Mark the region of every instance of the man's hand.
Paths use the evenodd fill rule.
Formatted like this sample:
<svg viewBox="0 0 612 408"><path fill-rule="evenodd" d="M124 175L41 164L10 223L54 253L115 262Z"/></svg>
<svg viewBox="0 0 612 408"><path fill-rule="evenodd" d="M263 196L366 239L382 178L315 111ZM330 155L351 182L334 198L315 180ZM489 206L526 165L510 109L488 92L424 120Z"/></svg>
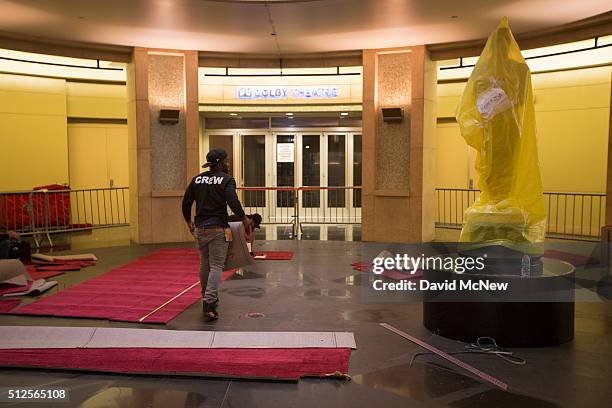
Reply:
<svg viewBox="0 0 612 408"><path fill-rule="evenodd" d="M188 224L189 230L192 235L194 234L195 230L195 225L193 221L190 221Z"/></svg>
<svg viewBox="0 0 612 408"><path fill-rule="evenodd" d="M14 231L8 231L8 234L9 240L13 240L17 241L20 240L20 234Z"/></svg>
<svg viewBox="0 0 612 408"><path fill-rule="evenodd" d="M251 223L251 219L247 216L245 216L242 221L244 227L246 231L248 227L249 227Z"/></svg>

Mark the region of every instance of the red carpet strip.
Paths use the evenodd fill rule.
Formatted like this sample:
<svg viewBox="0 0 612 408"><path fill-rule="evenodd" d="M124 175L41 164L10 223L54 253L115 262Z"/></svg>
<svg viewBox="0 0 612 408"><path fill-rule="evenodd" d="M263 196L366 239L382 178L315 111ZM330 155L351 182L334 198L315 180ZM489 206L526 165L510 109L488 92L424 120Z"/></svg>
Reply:
<svg viewBox="0 0 612 408"><path fill-rule="evenodd" d="M28 290L32 285L34 281L28 281L26 285L21 286L9 285L2 285L0 288L0 295L2 295L20 292Z"/></svg>
<svg viewBox="0 0 612 408"><path fill-rule="evenodd" d="M586 256L581 255L567 252L550 249L546 249L544 253L543 257L548 258L557 259L568 263L576 267L580 266L584 266L591 263L594 263L592 259Z"/></svg>
<svg viewBox="0 0 612 408"><path fill-rule="evenodd" d="M201 298L199 280L199 254L195 249L161 249L130 263L66 289L56 294L48 296L10 312L11 314L68 317L95 318L129 322L158 323L167 323ZM234 271L226 271L221 280L227 279ZM167 304L173 297L178 297Z"/></svg>
<svg viewBox="0 0 612 408"><path fill-rule="evenodd" d="M403 280L418 279L422 277L423 273L421 270L417 270L414 274L407 273L397 270L385 270L379 275L393 280ZM351 263L352 269L363 272L370 272L372 267L371 262L363 262L358 261Z"/></svg>
<svg viewBox="0 0 612 408"><path fill-rule="evenodd" d="M87 261L58 261L46 262L34 260L33 259L32 264L37 267L58 266L63 266L67 265L72 266L81 266L79 267L95 266L96 264L95 262Z"/></svg>
<svg viewBox="0 0 612 408"><path fill-rule="evenodd" d="M31 265L26 265L26 268L32 280L45 279L56 276L64 274L64 271L42 271L38 270Z"/></svg>
<svg viewBox="0 0 612 408"><path fill-rule="evenodd" d="M64 265L59 265L41 266L37 266L36 269L38 271L61 271L59 272L68 271L79 271L81 268L81 266L77 264L66 264Z"/></svg>
<svg viewBox="0 0 612 408"><path fill-rule="evenodd" d="M253 349L237 348L109 348L54 349L6 349L0 350L0 366L7 367L86 370L90 371L135 374L201 376L285 380L297 380L302 377L323 377L332 376L336 373L347 374L351 349L347 348L281 348Z"/></svg>
<svg viewBox="0 0 612 408"><path fill-rule="evenodd" d="M256 252L257 257L258 256L265 255L265 258L259 260L292 260L293 256L293 252L289 251L262 251L260 252Z"/></svg>
<svg viewBox="0 0 612 408"><path fill-rule="evenodd" d="M371 268L371 262L363 262L358 261L351 263L351 265L354 270L365 272L369 272Z"/></svg>
<svg viewBox="0 0 612 408"><path fill-rule="evenodd" d="M21 299L12 299L10 300L4 300L0 301L0 313L5 312L7 312L11 310L21 303Z"/></svg>

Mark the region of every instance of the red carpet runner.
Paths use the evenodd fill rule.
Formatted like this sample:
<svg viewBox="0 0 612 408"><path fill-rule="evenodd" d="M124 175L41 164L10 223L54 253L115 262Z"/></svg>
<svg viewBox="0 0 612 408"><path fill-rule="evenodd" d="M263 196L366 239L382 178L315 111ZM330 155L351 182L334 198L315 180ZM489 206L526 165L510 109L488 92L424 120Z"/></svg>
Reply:
<svg viewBox="0 0 612 408"><path fill-rule="evenodd" d="M547 258L556 259L567 262L576 267L583 266L587 265L591 263L596 263L588 257L583 255L550 249L546 249L544 253L543 257Z"/></svg>
<svg viewBox="0 0 612 408"><path fill-rule="evenodd" d="M21 303L21 299L11 299L9 300L0 300L0 313L3 312L7 312L11 310L17 306Z"/></svg>
<svg viewBox="0 0 612 408"><path fill-rule="evenodd" d="M292 260L293 256L293 252L289 251L262 251L260 252L256 252L256 255L265 255L265 259L260 259L263 260Z"/></svg>
<svg viewBox="0 0 612 408"><path fill-rule="evenodd" d="M385 269L380 276L388 278L394 280L404 280L419 279L423 276L423 272L420 270L418 270L413 274L396 270L389 270ZM357 261L352 263L351 262L352 269L358 271L367 273L371 272L372 265L372 261L366 262Z"/></svg>
<svg viewBox="0 0 612 408"><path fill-rule="evenodd" d="M132 262L111 271L9 312L10 314L92 318L97 318L129 322L158 323L167 323L201 298L199 280L199 254L195 249L161 249ZM224 272L222 280L229 278L236 270Z"/></svg>
<svg viewBox="0 0 612 408"><path fill-rule="evenodd" d="M327 377L337 372L348 373L349 359L351 351L349 348L270 348L266 349L224 348L215 349L207 348L167 348L163 349L139 348L86 348L82 349L0 349L0 367L25 367L86 370L91 371L136 374L180 375L272 379L297 380L301 377Z"/></svg>

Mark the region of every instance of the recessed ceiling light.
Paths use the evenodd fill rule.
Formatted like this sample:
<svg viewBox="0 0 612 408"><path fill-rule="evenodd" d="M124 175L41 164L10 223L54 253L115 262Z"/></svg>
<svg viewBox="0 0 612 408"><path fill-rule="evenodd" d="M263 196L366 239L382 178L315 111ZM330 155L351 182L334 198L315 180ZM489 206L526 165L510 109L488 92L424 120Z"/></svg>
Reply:
<svg viewBox="0 0 612 408"><path fill-rule="evenodd" d="M239 114L235 113L231 112L233 113L229 113L230 116L236 116Z"/></svg>
<svg viewBox="0 0 612 408"><path fill-rule="evenodd" d="M347 116L350 114L347 112L341 112L340 115L343 116Z"/></svg>
<svg viewBox="0 0 612 408"><path fill-rule="evenodd" d="M289 112L284 115L288 116L293 116L293 113Z"/></svg>

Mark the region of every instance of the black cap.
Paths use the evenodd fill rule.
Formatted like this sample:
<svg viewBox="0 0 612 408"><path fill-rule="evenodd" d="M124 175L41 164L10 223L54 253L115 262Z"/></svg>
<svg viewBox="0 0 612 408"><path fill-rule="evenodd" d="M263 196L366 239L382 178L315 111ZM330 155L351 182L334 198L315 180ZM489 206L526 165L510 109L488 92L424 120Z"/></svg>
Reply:
<svg viewBox="0 0 612 408"><path fill-rule="evenodd" d="M212 166L213 165L217 164L228 157L228 156L224 149L216 148L218 149L213 149L208 152L206 156L207 163L206 163L202 166L203 168Z"/></svg>
<svg viewBox="0 0 612 408"><path fill-rule="evenodd" d="M253 214L249 216L252 218L254 224L254 228L256 228L260 229L260 225L262 221L262 218L260 214L256 213Z"/></svg>

